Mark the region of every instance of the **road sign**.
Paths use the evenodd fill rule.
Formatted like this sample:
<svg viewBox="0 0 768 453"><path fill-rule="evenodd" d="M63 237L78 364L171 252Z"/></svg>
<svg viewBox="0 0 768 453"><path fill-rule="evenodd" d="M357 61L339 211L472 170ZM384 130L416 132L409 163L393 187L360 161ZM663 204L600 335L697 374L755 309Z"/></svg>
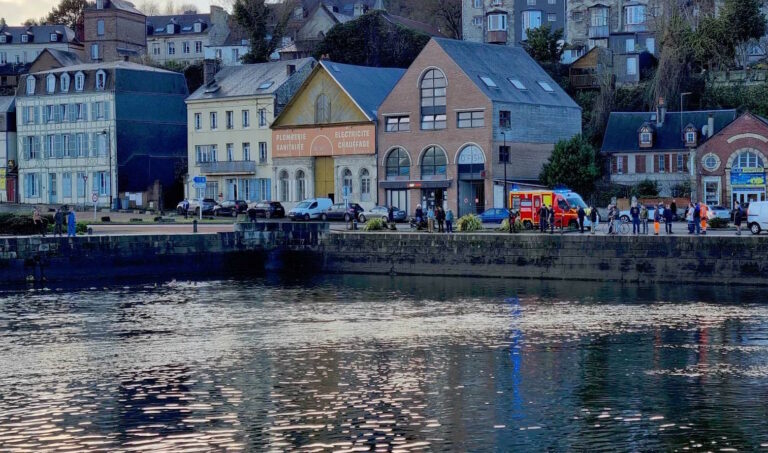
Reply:
<svg viewBox="0 0 768 453"><path fill-rule="evenodd" d="M345 198L349 197L350 187L345 185L344 187L343 185L343 197Z"/></svg>
<svg viewBox="0 0 768 453"><path fill-rule="evenodd" d="M205 176L195 176L193 179L194 187L197 189L205 189L207 184L207 177Z"/></svg>
<svg viewBox="0 0 768 453"><path fill-rule="evenodd" d="M92 199L93 203L97 203L99 198L99 197L97 193L93 193L92 195Z"/></svg>

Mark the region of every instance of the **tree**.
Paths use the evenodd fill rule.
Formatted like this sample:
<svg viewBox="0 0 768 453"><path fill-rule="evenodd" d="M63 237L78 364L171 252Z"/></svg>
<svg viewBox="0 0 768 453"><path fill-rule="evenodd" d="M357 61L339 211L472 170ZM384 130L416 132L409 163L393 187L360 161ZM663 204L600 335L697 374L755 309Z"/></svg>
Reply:
<svg viewBox="0 0 768 453"><path fill-rule="evenodd" d="M153 0L144 0L140 5L138 9L143 12L147 16L155 16L160 15L160 9L157 2Z"/></svg>
<svg viewBox="0 0 768 453"><path fill-rule="evenodd" d="M386 19L382 11L373 11L354 20L334 26L328 33L317 49L317 56L328 56L331 60L341 63L380 67L396 67L407 68L413 61L430 39L428 35L401 26Z"/></svg>
<svg viewBox="0 0 768 453"><path fill-rule="evenodd" d="M4 17L0 17L0 28L1 28L7 25L6 21Z"/></svg>
<svg viewBox="0 0 768 453"><path fill-rule="evenodd" d="M430 15L438 19L438 25L442 25L441 29L444 29L449 37L456 39L462 39L462 5L460 0L430 0L431 8L427 8L433 13Z"/></svg>
<svg viewBox="0 0 768 453"><path fill-rule="evenodd" d="M53 8L50 13L41 21L50 24L63 24L74 30L80 22L82 23L84 10L88 5L88 0L61 0L59 4Z"/></svg>
<svg viewBox="0 0 768 453"><path fill-rule="evenodd" d="M27 26L34 26L39 25L39 21L33 18L27 18L22 24L22 25Z"/></svg>
<svg viewBox="0 0 768 453"><path fill-rule="evenodd" d="M767 20L761 11L761 0L725 0L724 6L720 15L719 20L723 22L723 29L728 31L738 59L737 63L743 67L747 65L748 50L748 46L751 41L759 39L765 34L766 28L765 21Z"/></svg>
<svg viewBox="0 0 768 453"><path fill-rule="evenodd" d="M647 198L653 198L658 196L660 191L658 181L648 179L644 179L636 185L635 190L637 196Z"/></svg>
<svg viewBox="0 0 768 453"><path fill-rule="evenodd" d="M267 62L278 47L281 42L294 8L295 0L287 0L281 3L268 3L263 0L235 0L233 8L233 15L238 24L246 30L250 37L250 51L242 57L242 62L247 64Z"/></svg>
<svg viewBox="0 0 768 453"><path fill-rule="evenodd" d="M561 140L557 142L549 159L543 166L539 178L541 182L551 188L560 185L567 186L586 198L594 192L596 181L601 177L601 168L598 154L592 145L580 134L568 140Z"/></svg>
<svg viewBox="0 0 768 453"><path fill-rule="evenodd" d="M563 30L559 29L553 31L549 25L544 25L537 28L528 30L527 33L527 40L522 44L529 55L540 63L551 64L557 64L560 60L565 46L561 42L563 35Z"/></svg>

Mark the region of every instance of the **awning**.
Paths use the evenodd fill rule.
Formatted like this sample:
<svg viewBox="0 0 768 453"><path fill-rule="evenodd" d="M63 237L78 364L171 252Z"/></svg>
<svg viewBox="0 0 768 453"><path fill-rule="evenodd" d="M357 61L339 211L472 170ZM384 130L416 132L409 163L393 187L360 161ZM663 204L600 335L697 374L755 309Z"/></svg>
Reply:
<svg viewBox="0 0 768 453"><path fill-rule="evenodd" d="M451 187L452 180L440 180L418 181L400 181L395 180L391 181L379 181L379 187L386 189L428 189L439 188L446 189Z"/></svg>

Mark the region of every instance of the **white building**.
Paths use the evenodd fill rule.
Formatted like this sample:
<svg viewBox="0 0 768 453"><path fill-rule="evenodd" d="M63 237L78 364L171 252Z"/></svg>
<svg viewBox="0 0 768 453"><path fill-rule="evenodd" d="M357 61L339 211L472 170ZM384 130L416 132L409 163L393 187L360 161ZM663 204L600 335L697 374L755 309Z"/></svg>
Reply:
<svg viewBox="0 0 768 453"><path fill-rule="evenodd" d="M41 26L5 26L0 29L0 65L11 64L25 64L32 63L44 49L55 49L82 55L84 45L78 41L74 31L63 25L43 25Z"/></svg>
<svg viewBox="0 0 768 453"><path fill-rule="evenodd" d="M229 34L229 16L223 8L212 5L209 14L186 13L177 15L157 16L150 16L146 18L147 28L147 53L149 58L158 63L165 63L171 61L187 63L195 63L206 59L206 48L213 43L223 42Z"/></svg>

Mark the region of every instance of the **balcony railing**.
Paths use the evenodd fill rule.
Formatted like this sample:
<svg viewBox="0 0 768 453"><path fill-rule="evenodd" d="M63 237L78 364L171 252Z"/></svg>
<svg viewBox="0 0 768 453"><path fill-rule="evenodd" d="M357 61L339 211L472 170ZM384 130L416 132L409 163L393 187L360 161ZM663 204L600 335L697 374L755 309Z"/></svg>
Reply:
<svg viewBox="0 0 768 453"><path fill-rule="evenodd" d="M625 24L625 28L624 26L626 32L642 32L647 31L647 28L645 23L641 23L643 24Z"/></svg>
<svg viewBox="0 0 768 453"><path fill-rule="evenodd" d="M593 74L571 74L570 77L570 82L572 87L577 88L593 88L599 86L597 76Z"/></svg>
<svg viewBox="0 0 768 453"><path fill-rule="evenodd" d="M213 175L220 174L224 175L229 174L251 174L256 172L256 162L252 161L220 161L218 162L213 162L199 163L201 173L207 175Z"/></svg>
<svg viewBox="0 0 768 453"><path fill-rule="evenodd" d="M589 26L589 38L591 39L604 38L608 38L610 33L609 25L604 25L600 26Z"/></svg>
<svg viewBox="0 0 768 453"><path fill-rule="evenodd" d="M508 39L506 31L488 31L487 33L486 42L493 44L506 44Z"/></svg>

